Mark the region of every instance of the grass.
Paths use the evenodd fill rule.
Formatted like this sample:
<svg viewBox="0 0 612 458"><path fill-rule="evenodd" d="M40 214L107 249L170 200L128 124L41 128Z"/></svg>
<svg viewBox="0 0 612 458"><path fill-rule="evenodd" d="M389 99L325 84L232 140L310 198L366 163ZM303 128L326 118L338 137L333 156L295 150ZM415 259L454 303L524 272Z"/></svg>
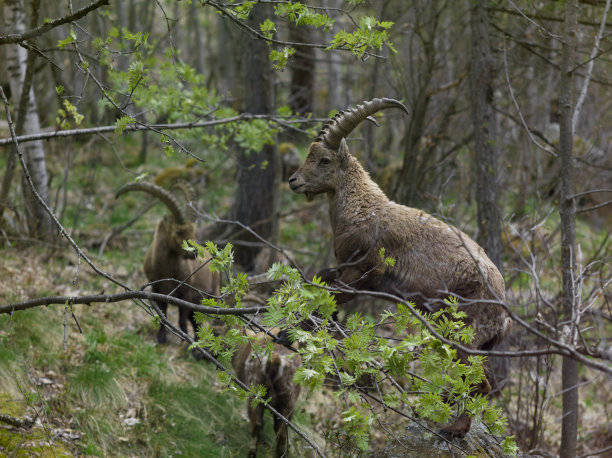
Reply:
<svg viewBox="0 0 612 458"><path fill-rule="evenodd" d="M0 316L0 412L22 417L40 412L40 422L28 431L11 430L0 425L1 443L0 454L45 455L34 436L44 437L51 430L71 431L76 439L65 441L53 433L49 441L59 457L65 454L92 456L175 456L180 452L182 456L245 456L250 440L245 404L217 385L216 370L202 362L197 362L176 342L163 347L154 344L156 326L148 315L131 302L111 304L76 305L68 309L55 305ZM155 223L165 211L159 205L109 242L102 257L97 255L101 240L113 229L130 220L150 199L135 192L114 200L114 192L137 175L145 173L147 182L168 168L184 166L187 158L181 154L165 157L152 142L146 164L138 164L139 144L132 136L125 136L116 146L125 168L119 168L115 153L106 145L96 142L77 155L63 149L66 145L50 144L48 154L58 159L47 163L53 174L51 200L66 228L99 268L135 288L146 283L142 270L142 260ZM0 305L50 295L73 295L119 291L118 287L103 279L81 260L80 268L73 249L52 251L38 247L3 246L0 252ZM196 164L206 175L206 195L201 204L205 210L221 214L226 210L234 181L225 176L233 166L222 153L204 153L207 164ZM266 419L266 441L271 444L273 440L272 420ZM80 147L74 142L67 149Z"/></svg>
<svg viewBox="0 0 612 458"><path fill-rule="evenodd" d="M194 360L181 344L174 342L162 347L154 343L156 328L151 319L136 305L127 303L79 305L69 309L64 329L64 307L58 305L17 312L12 315L0 315L0 412L20 418L39 412L40 422L28 430L15 430L0 424L0 455L29 456L141 456L245 456L250 440L245 403L230 393L223 393L212 366ZM39 296L67 292L53 283L64 286L75 273L65 267L64 260L42 263L42 254L31 253L32 262L27 269L40 269L39 275L23 271L19 290L3 289L0 293L0 303L8 303L40 286ZM4 269L9 269L21 262L24 251L3 250ZM83 269L78 283L94 291L103 286ZM274 435L270 417L266 421L266 441L272 445ZM66 441L57 431L71 432L76 439ZM122 253L108 252L108 259L122 258ZM83 332L79 332L71 313L72 310ZM304 415L297 421L309 421Z"/></svg>
<svg viewBox="0 0 612 458"><path fill-rule="evenodd" d="M162 348L153 343L157 325L132 302L113 304L78 305L69 310L64 328L64 307L56 305L0 316L0 412L19 417L40 412L40 423L27 431L11 430L0 424L0 455L31 456L222 456L245 456L250 441L245 405L218 385L215 369L201 362L195 362L176 341ZM142 262L155 223L166 210L158 205L125 231L110 240L102 257L97 255L101 241L111 230L132 219L150 199L139 192L113 199L115 190L144 172L148 181L168 168L184 166L186 157L178 153L168 158L153 144L145 165L136 164L140 145L129 135L127 143L117 140L117 152L131 172L119 166L111 149L97 143L78 152L48 151L49 167L53 168L54 207L63 210L63 191L55 194L68 169L62 161L70 157L74 158L66 179L67 198L62 222L100 268L135 288L143 286ZM78 269L76 253L63 247L53 253L39 247L0 249L0 304L56 294L71 295L120 291L117 287L95 274L83 261ZM281 207L286 214L280 228L281 245L295 248L294 257L311 272L333 263L327 209L323 195L308 205L302 197L284 189L281 193ZM197 164L207 173L199 207L223 216L232 195L234 164L222 153L205 153L207 164ZM343 406L328 396L316 404L311 393L308 404L299 407L310 410L309 414L298 412L293 420L312 437L320 438L326 431L338 430L338 416ZM581 398L595 414L581 432L585 441L591 436L609 434L610 406L610 394L602 382L582 388ZM538 238L534 246L544 269L540 284L547 291L558 291L558 232L547 247ZM584 221L578 220L577 231L585 260L589 259L605 237L605 230L595 234ZM451 208L449 216L464 215L458 226L468 229L475 219L472 207L455 211L451 205L459 205L453 197L442 208ZM266 444L259 456L268 456L273 439L272 418L266 413ZM548 419L544 426L549 430L544 442L558 443L557 420ZM527 273L512 287L522 296L528 293L533 280ZM555 233L559 218L555 211L541 228L545 234ZM305 445L292 433L292 448L299 456ZM559 397L552 398L549 417L557 419ZM506 265L521 265L511 250L506 250ZM389 439L383 432L376 440L381 446ZM66 440L58 431L70 432L76 439ZM64 143L49 144L51 148L65 148ZM71 312L84 331L79 333Z"/></svg>

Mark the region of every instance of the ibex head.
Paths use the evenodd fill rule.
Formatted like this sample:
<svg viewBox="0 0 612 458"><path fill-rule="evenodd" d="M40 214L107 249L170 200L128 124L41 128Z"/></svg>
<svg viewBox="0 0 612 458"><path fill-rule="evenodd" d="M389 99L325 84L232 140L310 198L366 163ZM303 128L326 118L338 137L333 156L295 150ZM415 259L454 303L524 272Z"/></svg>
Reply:
<svg viewBox="0 0 612 458"><path fill-rule="evenodd" d="M195 253L181 248L184 240L195 239L195 222L192 213L182 209L175 196L163 188L154 184L141 182L137 183L129 183L117 191L116 198L127 192L134 191L141 191L149 194L160 200L170 210L170 215L166 215L158 224L156 231L156 236L158 243L160 239L167 241L167 248L183 258L192 259L196 257ZM182 185L177 187L184 193L187 200L193 199L193 193L192 189Z"/></svg>
<svg viewBox="0 0 612 458"><path fill-rule="evenodd" d="M341 178L349 163L350 155L345 139L364 119L370 119L371 115L385 108L400 108L408 114L407 108L397 100L386 98L375 98L348 110L339 112L327 122L312 143L305 161L301 166L289 179L289 183L292 190L297 193L304 193L308 199L317 194L331 192L336 189L337 180Z"/></svg>

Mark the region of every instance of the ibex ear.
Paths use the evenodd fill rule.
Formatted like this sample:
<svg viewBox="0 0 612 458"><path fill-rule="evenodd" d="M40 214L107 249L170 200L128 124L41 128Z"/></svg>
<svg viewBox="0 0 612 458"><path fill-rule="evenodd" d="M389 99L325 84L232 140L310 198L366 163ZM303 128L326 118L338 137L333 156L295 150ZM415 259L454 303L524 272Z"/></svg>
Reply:
<svg viewBox="0 0 612 458"><path fill-rule="evenodd" d="M338 149L338 156L340 159L342 167L343 166L347 165L350 154L346 142L345 138L342 138Z"/></svg>

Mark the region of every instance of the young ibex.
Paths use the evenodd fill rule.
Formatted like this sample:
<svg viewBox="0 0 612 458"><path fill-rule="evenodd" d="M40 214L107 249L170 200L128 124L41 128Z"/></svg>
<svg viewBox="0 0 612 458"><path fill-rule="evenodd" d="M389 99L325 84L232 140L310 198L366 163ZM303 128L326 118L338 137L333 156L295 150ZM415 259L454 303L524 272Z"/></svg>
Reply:
<svg viewBox="0 0 612 458"><path fill-rule="evenodd" d="M300 387L293 382L294 375L301 362L301 357L297 354L290 358L289 355L296 352L280 344L274 344L274 348L270 357L254 354L251 344L245 344L237 350L232 360L232 364L236 372L237 378L249 386L262 385L266 386L266 398L270 398L270 405L289 420L292 418L300 391ZM264 404L252 407L249 399L247 407L250 424L251 441L248 456L256 458L258 445L262 442L263 434ZM275 444L275 457L288 456L288 429L286 424L274 416ZM250 331L246 331L249 335L258 337L261 342L272 338L261 333L255 334ZM278 335L278 328L268 331L274 335ZM295 343L292 348L297 349Z"/></svg>
<svg viewBox="0 0 612 458"><path fill-rule="evenodd" d="M155 184L139 182L125 185L116 193L116 197L130 191L140 191L145 192L160 200L171 213L160 220L156 228L153 240L146 254L144 262L144 271L148 281L152 283L153 292L173 296L198 305L205 295L219 296L220 282L219 275L212 273L206 265L199 268L195 253L182 249L183 240L195 240L195 222L187 210L183 210L174 195ZM181 330L187 334L187 321L191 321L195 333L196 325L193 311L184 307L179 307L179 325ZM187 201L192 200L192 192L186 184L180 184L176 187L184 193ZM161 326L157 335L157 343L164 344L167 340L165 327ZM156 302L163 314L167 314L167 302Z"/></svg>
<svg viewBox="0 0 612 458"><path fill-rule="evenodd" d="M461 300L460 308L467 313L466 323L475 329L475 338L471 346L476 349L490 349L509 332L512 322L506 310L499 304L505 300L505 285L502 275L480 246L458 229L420 210L400 205L390 200L349 152L345 138L358 124L379 110L394 107L409 112L399 101L383 98L365 102L355 108L337 114L326 123L310 146L306 160L288 181L293 192L305 194L308 199L317 194L327 193L337 268L326 269L319 274L324 281L357 290L369 290L385 292L413 301L420 308L426 310L439 309L443 298L453 295ZM465 413L444 430L451 435L461 437L470 430L471 420ZM395 267L389 267L380 261L379 248L385 248L385 255L396 259ZM486 395L491 389L486 378L475 390ZM352 293L337 294L338 304L352 299ZM467 354L458 354L461 361L467 361Z"/></svg>

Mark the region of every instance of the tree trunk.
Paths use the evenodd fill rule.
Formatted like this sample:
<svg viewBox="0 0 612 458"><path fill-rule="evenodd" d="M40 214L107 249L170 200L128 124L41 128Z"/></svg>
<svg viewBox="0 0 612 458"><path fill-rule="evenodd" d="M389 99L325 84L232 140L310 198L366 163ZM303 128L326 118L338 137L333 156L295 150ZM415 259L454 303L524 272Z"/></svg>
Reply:
<svg viewBox="0 0 612 458"><path fill-rule="evenodd" d="M195 69L199 74L204 75L205 69L205 54L203 48L203 44L200 21L200 14L201 6L193 2L189 7L189 17L188 21L189 29L189 33L192 34L190 48L190 55Z"/></svg>
<svg viewBox="0 0 612 458"><path fill-rule="evenodd" d="M489 39L489 20L486 10L486 6L478 2L474 2L470 14L472 38L472 62L470 76L471 103L472 107L474 128L474 144L476 164L477 204L479 236L479 242L499 270L503 273L501 233L501 213L499 205L500 188L499 183L499 150L497 146L497 121L493 105L494 92L493 83L493 59Z"/></svg>
<svg viewBox="0 0 612 458"><path fill-rule="evenodd" d="M333 109L338 110L344 109L345 104L342 95L345 91L342 76L342 53L338 52L326 52L325 57L327 64L327 81L324 83L326 91L325 104L323 107L319 107L320 115L324 117L328 115L329 111ZM329 43L335 34L330 30L324 34L326 42ZM332 0L324 0L323 5L328 8L334 7L336 3Z"/></svg>
<svg viewBox="0 0 612 458"><path fill-rule="evenodd" d="M415 60L419 68L411 73L408 69L416 63L410 54L403 64L407 75L413 74L406 88L412 94L407 96L410 101L409 109L411 114L408 119L408 125L404 136L402 140L403 154L402 166L394 181L392 195L397 202L416 207L419 203L419 190L416 184L419 180L419 174L421 170L419 163L432 163L433 159L429 158L418 161L422 151L419 146L427 128L427 116L431 100L430 90L438 58L435 39L437 34L440 18L435 12L435 3L422 3L416 2L414 6L415 28L418 28L419 45L421 49L417 52L422 56Z"/></svg>
<svg viewBox="0 0 612 458"><path fill-rule="evenodd" d="M474 133L475 164L476 170L476 195L479 242L498 269L503 273L501 230L502 218L499 204L500 194L500 185L499 150L497 146L497 121L493 104L494 100L494 79L493 60L489 37L489 19L486 9L487 5L480 2L472 2L470 17L472 44L472 59L470 71L470 95ZM507 358L491 357L490 362L490 379L493 391L498 391L506 384L509 370L509 362ZM507 341L503 341L497 348L507 349Z"/></svg>
<svg viewBox="0 0 612 458"><path fill-rule="evenodd" d="M369 123L367 123L362 127L364 140L363 145L363 159L364 167L368 173L372 174L375 170L374 153L374 127ZM370 67L371 71L369 76L370 86L368 93L373 95L379 93L379 70L381 69L381 65L375 64ZM381 18L381 19L385 17L387 5L389 6L389 0L388 0L378 2L378 9L375 17Z"/></svg>
<svg viewBox="0 0 612 458"><path fill-rule="evenodd" d="M242 73L240 71L243 67L243 63L240 58L244 52L242 47L240 46L245 37L242 31L238 31L224 18L220 16L217 29L218 33L217 41L218 45L217 54L217 61L212 63L211 75L211 83L217 87L220 94L226 97L231 94L233 100L241 100L243 93L240 86L241 81L238 76Z"/></svg>
<svg viewBox="0 0 612 458"><path fill-rule="evenodd" d="M280 158L275 145L265 145L261 152L243 151L238 154L238 165L237 188L231 214L233 218L250 227L262 237L271 240L276 239L278 222L278 194L280 175ZM244 81L246 82L245 95L245 111L254 114L264 114L273 112L274 102L274 77L268 56L269 48L263 40L254 39L244 47L245 53ZM261 246L241 245L236 247L235 256L236 261L246 272L258 269L256 259L262 248ZM253 9L248 20L250 26L257 29L266 17L266 7L258 4ZM260 243L256 238L249 234L242 232L233 236L249 244Z"/></svg>
<svg viewBox="0 0 612 458"><path fill-rule="evenodd" d="M563 284L562 309L563 320L567 325L563 332L571 341L567 342L574 345L576 336L575 283L575 261L576 243L575 220L575 201L571 197L574 193L573 125L573 70L576 50L577 16L578 7L577 0L568 0L566 4L564 34L562 46L563 61L561 67L559 94L560 136L561 184L559 204L560 208L561 231L562 283ZM578 411L578 362L570 357L564 357L562 363L562 396L563 410L560 458L574 457L577 443Z"/></svg>
<svg viewBox="0 0 612 458"><path fill-rule="evenodd" d="M13 102L18 101L24 87L27 93L24 105L26 110L24 114L17 113L16 119L23 119L21 131L25 135L40 132L40 126L33 88L31 84L24 84L26 75L28 52L20 46L15 44L6 46L6 66ZM39 195L45 202L49 202L48 181L43 144L41 140L25 143L21 146L29 173ZM53 234L52 219L35 197L25 179L23 185L29 231L31 236L47 240L51 238ZM5 0L3 9L4 17L4 29L6 33L22 33L25 29L25 12L23 0Z"/></svg>
<svg viewBox="0 0 612 458"><path fill-rule="evenodd" d="M313 102L315 69L314 48L307 46L295 46L296 52L290 64L291 74L290 92L289 105L294 113L302 114L311 113L313 110ZM289 38L290 42L307 43L313 42L312 35L312 30L307 26L290 24L289 29Z"/></svg>

